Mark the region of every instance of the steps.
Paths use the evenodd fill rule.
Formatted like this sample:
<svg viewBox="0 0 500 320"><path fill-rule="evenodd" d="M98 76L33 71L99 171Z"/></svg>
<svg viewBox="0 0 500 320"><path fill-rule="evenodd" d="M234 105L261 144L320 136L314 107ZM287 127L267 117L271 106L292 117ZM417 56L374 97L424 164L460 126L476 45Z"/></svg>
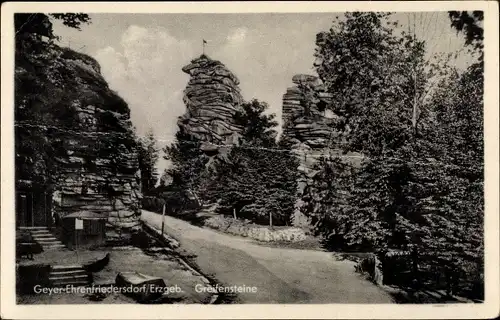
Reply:
<svg viewBox="0 0 500 320"><path fill-rule="evenodd" d="M19 229L22 231L28 231L36 242L40 244L45 251L52 250L65 250L66 246L59 240L53 235L47 227L20 227Z"/></svg>
<svg viewBox="0 0 500 320"><path fill-rule="evenodd" d="M89 285L90 281L89 274L85 271L81 265L57 265L51 267L51 271L49 276L49 280L50 280L53 287L64 287L68 285L77 286L84 286Z"/></svg>

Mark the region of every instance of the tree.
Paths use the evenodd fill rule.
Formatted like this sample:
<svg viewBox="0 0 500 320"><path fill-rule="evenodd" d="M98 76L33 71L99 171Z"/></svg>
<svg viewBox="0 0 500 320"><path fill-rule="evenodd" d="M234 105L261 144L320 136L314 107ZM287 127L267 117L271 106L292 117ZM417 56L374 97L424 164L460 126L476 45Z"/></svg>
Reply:
<svg viewBox="0 0 500 320"><path fill-rule="evenodd" d="M346 139L341 145L344 152L354 151L367 156L352 181L352 191L349 191L351 208L345 214L352 219L345 224L349 225L344 236L351 245L359 244L378 249L385 248L390 241L387 230L394 227L394 221L399 210L406 210L401 185L408 182L393 179L408 177L404 163L411 160L410 153L405 149L415 139L419 123L415 110L419 105L419 99L424 91L423 61L424 45L409 34L393 35L392 29L387 25L398 25L389 20L390 14L367 12L346 13L345 20L338 23L327 32L320 33L317 37L316 57L322 62L316 65L317 71L333 98L329 108L341 117L336 129L344 132ZM331 168L323 167L323 172ZM323 196L328 197L327 189Z"/></svg>
<svg viewBox="0 0 500 320"><path fill-rule="evenodd" d="M169 173L167 169L166 170L165 168L160 177L160 184L158 184L162 187L164 187L170 184L172 179L172 178Z"/></svg>
<svg viewBox="0 0 500 320"><path fill-rule="evenodd" d="M53 33L53 25L49 18L61 20L64 25L81 31L81 25L91 23L91 19L87 14L81 13L49 13L51 14L35 13L30 14L24 13L15 13L14 19L16 35L28 33L40 36L44 36L50 39L55 39L59 38Z"/></svg>
<svg viewBox="0 0 500 320"><path fill-rule="evenodd" d="M484 293L481 276L483 272L484 236L484 180L483 109L483 96L484 92L483 65L479 62L470 66L464 73L452 76L449 81L443 81L439 90L431 97L438 124L435 129L437 133L436 140L439 150L439 157L448 163L446 167L432 173L438 179L437 184L440 196L437 200L438 205L434 206L440 216L448 216L453 223L443 224L443 220L436 229L446 241L441 241L437 247L435 242L428 245L435 250L443 250L444 245L448 245L446 261L440 261L441 264L451 266L461 274L465 284L480 299Z"/></svg>
<svg viewBox="0 0 500 320"><path fill-rule="evenodd" d="M387 150L397 149L406 143L411 137L414 131L412 127L418 125L414 111L418 106L419 101L414 98L424 97L425 76L423 72L423 61L424 45L409 35L404 33L400 36L393 35L393 30L390 26L398 23L389 20L390 14L369 12L346 13L346 19L334 25L329 32L318 33L316 42L317 72L327 89L333 97L329 108L341 118L336 129L346 133L346 141L342 147L346 151L354 151L372 155L381 155Z"/></svg>
<svg viewBox="0 0 500 320"><path fill-rule="evenodd" d="M484 36L484 31L482 25L484 18L484 11L474 11L470 12L466 11L450 11L448 12L451 23L451 27L457 30L457 32L463 32L466 40L465 44L473 46L477 50L482 50L484 46L483 44Z"/></svg>
<svg viewBox="0 0 500 320"><path fill-rule="evenodd" d="M193 193L198 194L202 184L202 178L205 172L205 166L209 159L209 158L201 149L202 140L201 141L189 133L181 129L176 134L176 138L174 143L164 148L165 160L169 160L172 164L171 168L167 169L168 173L172 178L172 183L181 190L195 192Z"/></svg>
<svg viewBox="0 0 500 320"><path fill-rule="evenodd" d="M35 13L29 14L15 13L14 20L16 49L15 56L16 73L15 78L15 113L16 181L31 181L34 185L44 189L49 187L54 183L53 179L56 175L58 168L57 158L65 155L64 142L57 128L70 131L78 122L76 114L68 111L67 103L72 98L76 99L85 94L65 90L68 85L73 89L77 85L67 66L55 64L57 52L50 50L53 43L40 41L42 36L52 39L56 37L53 33L51 18L64 19L64 24L70 27L80 27L80 23L90 23L90 18L85 14L73 14L69 13L64 15ZM96 79L97 85L107 91L107 86L101 83ZM42 64L48 67L42 71L38 66ZM122 105L118 100L115 105ZM70 55L78 55L71 51Z"/></svg>
<svg viewBox="0 0 500 320"><path fill-rule="evenodd" d="M314 168L317 172L312 178L312 183L308 184L305 188L302 199L305 205L300 208L303 213L311 218L312 227L316 234L323 237L326 246L332 249L341 249L346 248L344 236L349 233L350 225L354 219L350 215L348 202L352 184L351 181L354 175L354 168L347 162L341 158L336 156L330 157L325 156L317 162Z"/></svg>
<svg viewBox="0 0 500 320"><path fill-rule="evenodd" d="M141 178L142 192L145 194L153 189L158 179L158 175L157 171L156 166L159 156L159 150L156 144L156 139L152 130L150 130L146 135L138 140L139 152L138 156L139 160L139 167L141 171Z"/></svg>
<svg viewBox="0 0 500 320"><path fill-rule="evenodd" d="M471 248L481 246L482 198L482 77L481 62L472 66L463 76L449 68L439 68L439 64L424 60L425 44L412 35L404 34L394 36L390 30L383 26L388 14L368 13L346 13L346 19L328 32L318 34L316 55L322 62L317 65L318 73L334 97L331 107L342 119L340 126L349 134L343 147L344 151L356 151L365 155L365 159L347 187L347 205L340 211L331 213L326 221L343 219L343 238L349 246L364 246L382 253L389 248L411 251L414 270L434 268L444 270L449 274L464 274L477 255L472 254ZM328 184L311 203L318 213L329 208L325 203L335 190L328 178L339 180L338 175L324 175ZM439 86L428 80L433 73ZM328 172L329 168L322 166L321 173ZM418 273L413 273L419 283Z"/></svg>
<svg viewBox="0 0 500 320"><path fill-rule="evenodd" d="M231 148L226 160L217 163L212 173L211 178L205 186L204 196L211 201L219 201L224 214L232 214L235 208L238 217L250 219L258 223L287 224L292 213L295 200L298 161L287 150L279 147L276 141L277 132L274 128L277 124L274 114L268 115L264 113L268 108L267 104L254 99L242 105L242 110L234 116L235 122L242 127L242 132L238 146Z"/></svg>
<svg viewBox="0 0 500 320"><path fill-rule="evenodd" d="M247 145L232 148L227 162L221 162L216 168L217 178L213 180L207 194L211 199L220 201L222 212L229 215L235 209L239 218L246 218L264 224L271 220L275 224L288 224L290 217L293 212L297 187L297 171L298 163L294 156L285 150L257 149Z"/></svg>
<svg viewBox="0 0 500 320"><path fill-rule="evenodd" d="M254 99L250 102L246 102L241 105L241 110L238 110L234 116L235 123L243 128L240 140L240 144L245 144L260 145L266 147L274 146L276 141L277 132L273 129L279 124L275 120L275 114L270 114L270 115L263 113L269 108L267 104Z"/></svg>

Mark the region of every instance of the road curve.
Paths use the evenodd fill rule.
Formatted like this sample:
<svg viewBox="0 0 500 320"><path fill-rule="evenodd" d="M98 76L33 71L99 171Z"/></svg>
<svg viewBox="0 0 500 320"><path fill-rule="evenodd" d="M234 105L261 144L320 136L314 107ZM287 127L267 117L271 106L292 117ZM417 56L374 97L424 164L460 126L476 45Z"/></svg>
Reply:
<svg viewBox="0 0 500 320"><path fill-rule="evenodd" d="M192 254L196 255L195 261L205 274L210 274L226 286L238 286L257 287L257 293L238 293L238 302L245 303L392 303L391 297L386 293L354 272L354 266L353 262L336 260L331 253L319 251L277 248L262 246L249 239L223 234L206 228L202 228L192 225L185 221L170 217L165 215L165 232L177 239L183 249ZM155 228L161 228L161 215L143 210L141 219Z"/></svg>

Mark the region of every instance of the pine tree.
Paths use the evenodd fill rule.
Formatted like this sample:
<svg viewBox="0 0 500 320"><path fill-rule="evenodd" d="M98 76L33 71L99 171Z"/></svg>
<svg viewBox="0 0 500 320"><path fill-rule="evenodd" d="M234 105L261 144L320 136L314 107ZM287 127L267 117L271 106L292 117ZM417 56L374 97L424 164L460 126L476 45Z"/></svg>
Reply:
<svg viewBox="0 0 500 320"><path fill-rule="evenodd" d="M276 142L277 131L274 129L277 124L274 113L269 115L265 114L268 104L255 100L242 104L242 110L235 115L235 121L244 129L239 140L240 145L231 149L226 161L218 163L214 171L217 177L212 180L205 194L213 200L219 200L223 213L232 214L234 208L238 216L264 224L272 220L271 224L287 224L292 213L295 200L298 161L285 149L281 149Z"/></svg>
<svg viewBox="0 0 500 320"><path fill-rule="evenodd" d="M356 175L352 180L353 184L349 193L349 202L352 207L346 211L357 214L346 214L353 221L345 222L349 226L344 237L348 244L380 249L386 248L391 239L389 230L394 230L398 210L408 210L402 193L406 182L401 180L409 177L406 162L411 161L411 152L405 149L415 140L418 124L414 112L420 101L414 98L422 93L425 87L423 72L423 44L406 34L396 36L388 25L398 24L389 20L390 15L385 13L346 13L345 21L340 22L328 32L318 34L316 55L322 63L316 65L318 73L333 96L333 101L329 107L341 118L336 129L344 131L346 139L341 145L344 152L353 151L363 154L366 158Z"/></svg>
<svg viewBox="0 0 500 320"><path fill-rule="evenodd" d="M253 101L243 103L240 110L238 110L234 116L235 123L243 128L240 139L240 144L244 144L259 145L265 147L274 147L276 143L277 132L274 128L279 124L275 120L275 114L265 114L265 112L269 107L267 103L259 101L256 99L251 100Z"/></svg>
<svg viewBox="0 0 500 320"><path fill-rule="evenodd" d="M357 151L365 155L365 160L353 176L351 186L342 187L341 183L335 188L345 188L348 197L344 208L333 201L328 205L323 204L333 193L332 182L327 184L312 205L317 205L316 212L326 211L333 204L342 209L331 213L326 221L343 221L343 240L350 247L367 247L382 253L389 249L399 249L412 252L411 260L417 284L421 280L417 271L442 272L449 276L446 281L450 292L453 278L464 277L467 283L479 274L481 262L483 205L482 201L482 59L463 74L424 59L425 44L409 34L394 36L384 25L387 14L367 13L346 13L346 20L328 32L318 34L316 55L322 63L317 64L318 72L334 96L331 108L342 117L341 128L345 130L347 138L343 147L344 151ZM438 80L439 86L433 86L432 77ZM329 172L330 168L323 166L321 173ZM332 179L342 181L338 172Z"/></svg>
<svg viewBox="0 0 500 320"><path fill-rule="evenodd" d="M176 134L176 139L174 144L164 147L165 159L171 161L172 165L167 171L173 180L173 184L181 189L186 191L190 190L198 193L198 191L202 182L202 175L209 158L201 149L201 141L187 132L180 130Z"/></svg>
<svg viewBox="0 0 500 320"><path fill-rule="evenodd" d="M166 170L165 168L160 177L160 184L159 182L160 187L163 187L168 186L171 182L172 178L169 173L167 169Z"/></svg>
<svg viewBox="0 0 500 320"><path fill-rule="evenodd" d="M483 66L481 61L472 65L462 75L454 76L448 81L443 82L439 90L432 98L432 104L434 108L438 125L435 129L438 134L436 138L436 143L441 160L446 162L446 166L437 167L432 174L438 179L436 183L438 196L434 208L438 216L448 218L437 222L434 227L442 240L438 243L428 243L433 250L449 253L438 262L457 272L464 283L473 294L480 297L483 293L481 281L481 277L483 266L484 244L483 240L484 206L483 129Z"/></svg>
<svg viewBox="0 0 500 320"><path fill-rule="evenodd" d="M141 172L141 178L142 192L145 194L152 190L155 186L158 179L158 175L157 171L156 166L159 156L159 149L156 143L156 139L152 130L149 130L145 137L143 137L138 140L139 152L139 165Z"/></svg>
<svg viewBox="0 0 500 320"><path fill-rule="evenodd" d="M351 180L354 175L354 169L350 164L338 157L324 157L318 161L314 169L318 171L312 178L312 183L305 187L302 198L304 205L300 208L303 213L311 218L312 227L316 234L322 237L326 246L332 249L344 249L344 235L348 234L351 227L352 220L348 199L352 185Z"/></svg>

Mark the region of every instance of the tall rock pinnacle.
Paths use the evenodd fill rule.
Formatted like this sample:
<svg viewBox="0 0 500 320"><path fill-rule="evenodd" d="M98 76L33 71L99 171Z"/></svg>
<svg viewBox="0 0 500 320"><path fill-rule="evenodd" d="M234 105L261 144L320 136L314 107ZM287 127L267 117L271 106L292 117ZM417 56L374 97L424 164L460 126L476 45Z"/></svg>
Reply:
<svg viewBox="0 0 500 320"><path fill-rule="evenodd" d="M233 144L237 142L241 128L234 123L233 116L240 107L243 101L238 85L239 81L235 75L224 66L221 62L211 59L205 55L201 55L181 70L190 75L190 79L184 92L184 96L183 100L187 108L187 112L179 118L178 124L181 130L189 133L201 141L216 144Z"/></svg>

